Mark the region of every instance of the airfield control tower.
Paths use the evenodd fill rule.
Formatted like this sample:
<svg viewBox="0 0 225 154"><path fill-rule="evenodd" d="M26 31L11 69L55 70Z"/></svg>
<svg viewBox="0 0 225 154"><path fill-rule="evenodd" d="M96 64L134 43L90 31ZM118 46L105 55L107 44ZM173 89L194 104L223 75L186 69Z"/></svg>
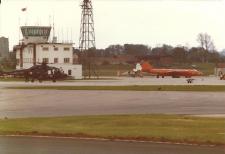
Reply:
<svg viewBox="0 0 225 154"><path fill-rule="evenodd" d="M49 26L23 26L22 25L21 30L23 37L22 42L19 43L19 45L14 46L14 52L16 52L16 56L17 64L16 68L19 69L26 69L43 62L46 63L51 66L55 67L60 68L68 75L76 79L82 79L82 65L77 65L73 64L73 43L63 43L57 42L57 39L54 39L54 41L49 41L50 31L51 33L51 27Z"/></svg>
<svg viewBox="0 0 225 154"><path fill-rule="evenodd" d="M48 42L49 37L50 35L51 27L47 26L22 26L21 29L23 37L23 40L22 40L24 44L33 43L44 43Z"/></svg>

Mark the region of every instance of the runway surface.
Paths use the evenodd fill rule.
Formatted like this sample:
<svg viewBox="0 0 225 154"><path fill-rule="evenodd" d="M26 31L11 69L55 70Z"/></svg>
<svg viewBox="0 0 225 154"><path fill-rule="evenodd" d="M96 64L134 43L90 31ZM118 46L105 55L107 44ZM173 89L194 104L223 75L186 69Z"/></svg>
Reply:
<svg viewBox="0 0 225 154"><path fill-rule="evenodd" d="M3 154L31 154L29 153L36 154L94 154L224 154L225 150L224 147L210 147L190 146L180 145L164 144L142 143L119 142L101 141L74 140L72 139L63 139L41 138L34 138L24 137L20 138L14 137L0 137L0 153Z"/></svg>
<svg viewBox="0 0 225 154"><path fill-rule="evenodd" d="M158 78L117 78L114 80L86 80L67 82L64 81L55 83L49 82L38 83L12 82L0 82L0 119L6 117L10 118L27 117L69 116L72 115L96 115L119 114L152 114L156 113L171 114L185 114L207 116L225 116L225 94L222 92L167 92L115 91L77 91L55 90L11 90L5 89L5 87L20 86L78 86L87 85L85 86L113 85L117 86L124 85L187 85L185 78L176 79L170 78L159 79ZM27 138L18 138L0 137L0 153L8 154L11 153L22 154L26 153L41 154L47 154L51 153L58 154L66 154L70 153L83 154L113 154L118 153L141 154L148 154L152 153L157 154L210 154L214 153L219 154L224 154L224 147L207 147L189 146L162 144L140 143L117 142L101 141L87 141L81 140L59 139ZM200 85L225 85L225 82L213 77L207 78L196 78L193 84Z"/></svg>
<svg viewBox="0 0 225 154"><path fill-rule="evenodd" d="M203 115L225 115L225 94L222 92L158 92L124 91L77 91L55 90L8 90L2 89L0 92L0 118L7 117L38 117L55 116L78 115L93 115L116 114L151 114L155 113L172 114L180 114Z"/></svg>
<svg viewBox="0 0 225 154"><path fill-rule="evenodd" d="M142 78L122 77L115 77L109 78L109 76L107 80L107 78L102 80L81 80L65 81L61 81L54 83L49 81L45 81L42 83L37 82L33 83L26 83L22 81L20 82L13 82L15 81L7 82L1 82L0 80L0 88L15 86L112 86L131 85L189 85L186 80L188 79L184 78L175 78L167 77L163 78L147 77ZM196 77L191 85L221 85L225 85L225 80L221 80L220 81L218 77Z"/></svg>

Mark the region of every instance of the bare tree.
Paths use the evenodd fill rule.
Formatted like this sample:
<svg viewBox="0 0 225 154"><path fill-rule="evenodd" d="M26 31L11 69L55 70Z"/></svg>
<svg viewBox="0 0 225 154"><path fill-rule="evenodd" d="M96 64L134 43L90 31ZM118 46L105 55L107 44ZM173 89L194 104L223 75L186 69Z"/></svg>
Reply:
<svg viewBox="0 0 225 154"><path fill-rule="evenodd" d="M211 36L206 33L201 33L199 34L198 35L197 40L200 44L201 48L209 52L211 51L215 51L215 46L212 39L211 40Z"/></svg>
<svg viewBox="0 0 225 154"><path fill-rule="evenodd" d="M208 56L210 52L214 52L216 51L215 46L212 39L211 40L211 36L206 33L202 33L198 34L197 40L199 43L202 50L201 49L202 59L201 57L203 63L204 62L208 62L209 58L209 56Z"/></svg>
<svg viewBox="0 0 225 154"><path fill-rule="evenodd" d="M200 47L204 49L204 34L203 33L199 33L197 37L197 41L200 43Z"/></svg>

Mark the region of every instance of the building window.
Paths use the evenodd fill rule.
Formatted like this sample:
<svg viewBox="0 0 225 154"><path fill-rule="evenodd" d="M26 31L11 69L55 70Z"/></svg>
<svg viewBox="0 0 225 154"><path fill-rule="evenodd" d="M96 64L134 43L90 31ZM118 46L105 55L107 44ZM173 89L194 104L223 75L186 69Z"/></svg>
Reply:
<svg viewBox="0 0 225 154"><path fill-rule="evenodd" d="M47 58L43 58L43 61L41 62L45 63L49 63L49 59Z"/></svg>
<svg viewBox="0 0 225 154"><path fill-rule="evenodd" d="M16 59L16 64L19 65L20 63L20 59Z"/></svg>
<svg viewBox="0 0 225 154"><path fill-rule="evenodd" d="M69 63L70 62L70 58L64 58L64 63Z"/></svg>
<svg viewBox="0 0 225 154"><path fill-rule="evenodd" d="M41 48L44 50L42 51L49 51L49 49L50 48L46 47Z"/></svg>
<svg viewBox="0 0 225 154"><path fill-rule="evenodd" d="M64 51L70 51L70 48L68 47L64 47Z"/></svg>
<svg viewBox="0 0 225 154"><path fill-rule="evenodd" d="M72 70L68 70L68 75L72 75Z"/></svg>
<svg viewBox="0 0 225 154"><path fill-rule="evenodd" d="M58 47L54 47L54 51L58 51Z"/></svg>
<svg viewBox="0 0 225 154"><path fill-rule="evenodd" d="M58 63L58 58L54 58L54 63Z"/></svg>
<svg viewBox="0 0 225 154"><path fill-rule="evenodd" d="M32 47L28 47L28 54L33 54L32 51L33 53L33 48Z"/></svg>

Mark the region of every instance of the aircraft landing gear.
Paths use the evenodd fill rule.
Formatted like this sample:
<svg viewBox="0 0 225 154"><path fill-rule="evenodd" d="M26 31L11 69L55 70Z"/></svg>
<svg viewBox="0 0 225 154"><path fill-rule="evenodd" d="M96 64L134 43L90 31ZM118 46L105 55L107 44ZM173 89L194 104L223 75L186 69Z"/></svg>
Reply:
<svg viewBox="0 0 225 154"><path fill-rule="evenodd" d="M187 78L187 82L188 84L193 83L194 79L190 79L192 78L188 79Z"/></svg>

